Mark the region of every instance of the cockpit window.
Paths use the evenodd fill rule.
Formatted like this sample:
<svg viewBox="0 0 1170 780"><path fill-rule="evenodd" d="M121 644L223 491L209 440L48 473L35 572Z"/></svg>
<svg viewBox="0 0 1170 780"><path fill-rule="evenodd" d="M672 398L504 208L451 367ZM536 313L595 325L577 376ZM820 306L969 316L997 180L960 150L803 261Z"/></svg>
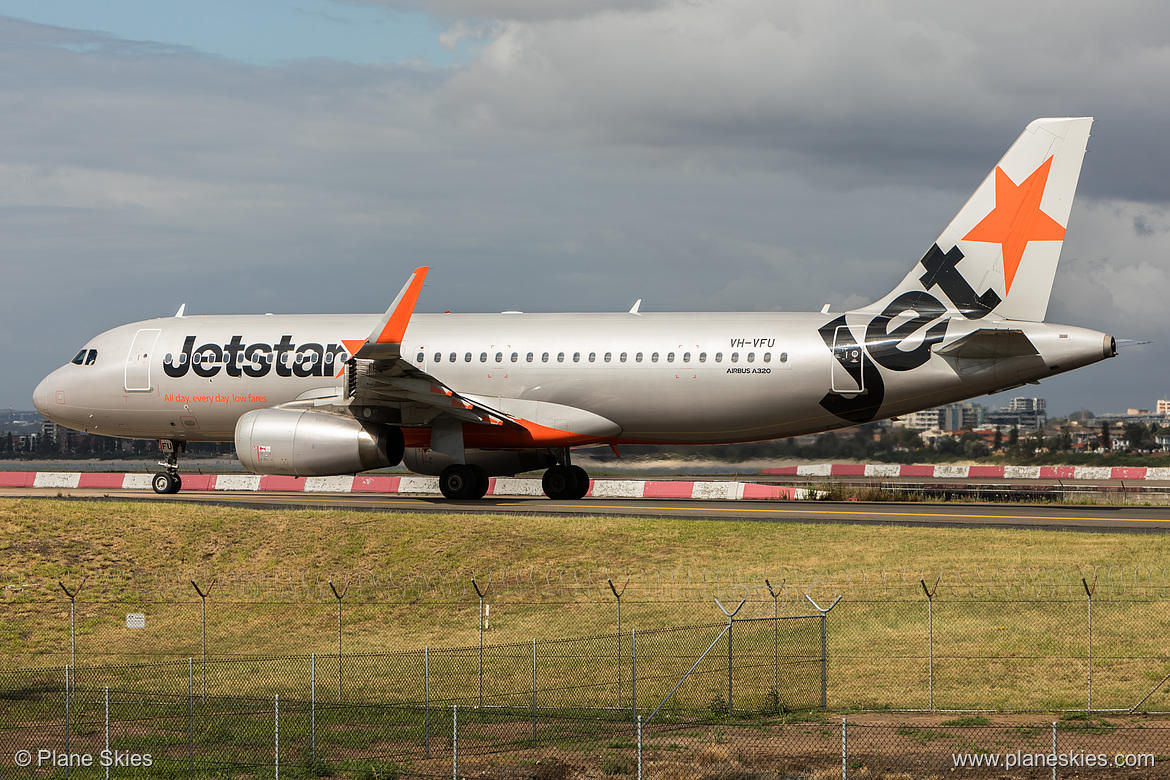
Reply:
<svg viewBox="0 0 1170 780"><path fill-rule="evenodd" d="M87 356L85 360L85 365L92 365L95 363L97 356L97 350L92 349L88 351Z"/></svg>
<svg viewBox="0 0 1170 780"><path fill-rule="evenodd" d="M82 365L86 354L87 350L83 349L77 353L77 354L70 362L77 365Z"/></svg>
<svg viewBox="0 0 1170 780"><path fill-rule="evenodd" d="M92 365L95 363L97 356L97 350L91 349L87 350L82 348L70 362L77 365Z"/></svg>

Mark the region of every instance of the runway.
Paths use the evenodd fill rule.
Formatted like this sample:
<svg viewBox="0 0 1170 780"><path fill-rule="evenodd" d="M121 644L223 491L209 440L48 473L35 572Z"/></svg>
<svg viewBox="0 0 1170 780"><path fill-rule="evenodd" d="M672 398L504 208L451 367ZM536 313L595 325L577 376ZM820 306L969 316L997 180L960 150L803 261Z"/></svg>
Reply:
<svg viewBox="0 0 1170 780"><path fill-rule="evenodd" d="M670 518L717 522L740 521L772 523L826 523L942 527L993 527L1055 530L1160 533L1170 531L1170 506L1115 506L961 503L877 503L810 501L740 501L648 499L586 499L578 501L558 501L545 498L491 498L478 501L450 501L443 498L344 493L187 491L171 496L136 490L64 490L25 488L0 488L0 497L32 497L74 500L122 500L175 503L203 503L259 509L291 509L524 515L547 514L581 517L593 515Z"/></svg>

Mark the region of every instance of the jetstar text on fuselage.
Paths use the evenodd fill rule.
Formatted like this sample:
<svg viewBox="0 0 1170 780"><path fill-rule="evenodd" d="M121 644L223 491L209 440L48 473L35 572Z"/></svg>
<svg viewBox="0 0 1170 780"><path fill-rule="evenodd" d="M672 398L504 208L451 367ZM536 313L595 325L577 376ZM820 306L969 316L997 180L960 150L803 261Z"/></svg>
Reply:
<svg viewBox="0 0 1170 780"><path fill-rule="evenodd" d="M163 359L163 368L167 376L174 378L184 377L189 371L201 377L213 377L223 370L229 377L264 377L274 370L278 377L319 377L336 375L351 355L344 345L314 343L294 344L290 335L284 335L274 343L257 342L245 345L242 335L232 336L227 344L205 343L195 348L196 336L188 334L178 357L168 352Z"/></svg>

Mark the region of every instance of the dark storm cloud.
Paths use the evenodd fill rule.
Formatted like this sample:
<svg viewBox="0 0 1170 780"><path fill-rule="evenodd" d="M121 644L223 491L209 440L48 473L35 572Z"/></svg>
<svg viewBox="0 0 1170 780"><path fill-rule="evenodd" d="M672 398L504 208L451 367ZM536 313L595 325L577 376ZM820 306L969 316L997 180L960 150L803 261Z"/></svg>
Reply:
<svg viewBox="0 0 1170 780"><path fill-rule="evenodd" d="M0 400L27 408L32 385L94 332L130 320L172 313L185 300L189 313L279 311L381 311L415 265L434 265L419 307L424 310L623 310L641 296L644 310L835 309L877 298L905 274L1028 121L1042 115L1096 114L1097 118L1049 316L1060 321L1168 341L1160 302L1170 297L1165 258L1170 254L1166 79L1170 55L1159 39L1170 10L1152 2L1105 8L1088 3L985 4L967 9L924 3L649 2L642 4L436 1L413 4L449 21L451 44L473 38L477 47L465 64L362 66L320 59L261 67L162 45L0 19L0 232L16 295L0 319L0 350L23 368L0 379ZM1157 345L1142 356L1044 384L1052 408L1145 406L1167 390L1166 351ZM1113 402L1117 379L1133 397Z"/></svg>

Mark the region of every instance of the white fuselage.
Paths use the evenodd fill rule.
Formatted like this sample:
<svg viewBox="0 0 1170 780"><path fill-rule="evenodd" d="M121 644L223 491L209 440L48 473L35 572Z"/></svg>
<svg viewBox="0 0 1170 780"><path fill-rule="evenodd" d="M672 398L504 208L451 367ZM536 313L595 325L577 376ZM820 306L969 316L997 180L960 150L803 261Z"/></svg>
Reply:
<svg viewBox="0 0 1170 780"><path fill-rule="evenodd" d="M464 395L493 408L493 399L525 399L584 409L614 423L621 432L606 439L617 442L712 443L770 439L837 428L1003 390L1092 363L1112 354L1106 334L1055 324L1000 322L1025 333L1040 354L1021 357L964 360L922 353L922 363L895 371L871 359L878 349L911 353L922 347L922 330L899 341L866 339L867 323L854 311L841 326L841 315L819 313L415 314L402 342L402 358ZM87 358L55 371L36 388L35 406L59 424L103 435L198 441L231 440L241 414L308 398L345 395L343 365L377 322L378 315L247 316L168 317L122 326L95 337L86 346ZM943 346L990 322L948 318ZM858 411L844 414L827 397ZM90 349L97 354L86 366Z"/></svg>

